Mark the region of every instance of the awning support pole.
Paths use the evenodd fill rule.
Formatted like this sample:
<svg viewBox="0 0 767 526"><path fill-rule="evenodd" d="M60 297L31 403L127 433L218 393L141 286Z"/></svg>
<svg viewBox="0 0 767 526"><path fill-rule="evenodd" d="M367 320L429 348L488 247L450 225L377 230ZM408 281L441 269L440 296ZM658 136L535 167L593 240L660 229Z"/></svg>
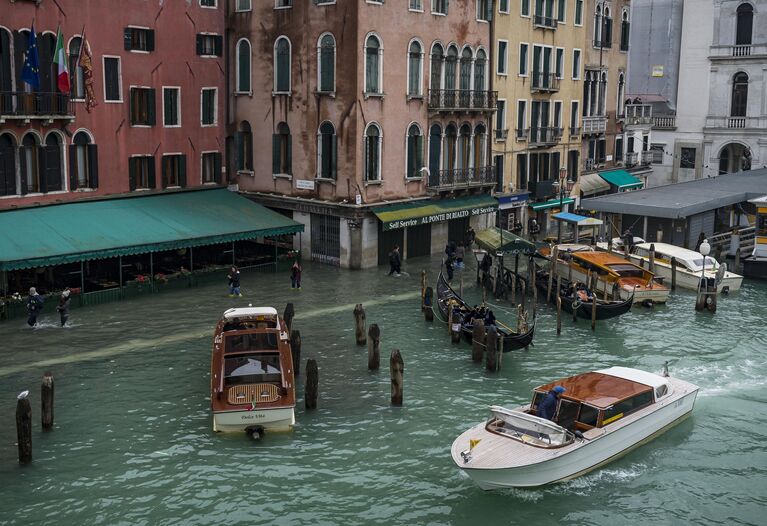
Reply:
<svg viewBox="0 0 767 526"><path fill-rule="evenodd" d="M81 261L81 268L80 272L81 276L81 288L80 293L82 298L85 292L84 273L84 261Z"/></svg>
<svg viewBox="0 0 767 526"><path fill-rule="evenodd" d="M153 262L153 254L154 253L150 252L150 289L153 293L154 291L154 281Z"/></svg>
<svg viewBox="0 0 767 526"><path fill-rule="evenodd" d="M643 239L646 241L648 237L647 235L648 223L648 216L644 216L643 223Z"/></svg>
<svg viewBox="0 0 767 526"><path fill-rule="evenodd" d="M121 293L122 295L123 283L123 271L122 256L118 256L119 274L119 285Z"/></svg>
<svg viewBox="0 0 767 526"><path fill-rule="evenodd" d="M190 267L189 269L190 273L193 273L193 247L191 247L189 248L190 256Z"/></svg>
<svg viewBox="0 0 767 526"><path fill-rule="evenodd" d="M277 270L277 263L278 253L277 238L273 238L274 248L274 267L275 273Z"/></svg>
<svg viewBox="0 0 767 526"><path fill-rule="evenodd" d="M232 241L232 266L235 266L235 241Z"/></svg>

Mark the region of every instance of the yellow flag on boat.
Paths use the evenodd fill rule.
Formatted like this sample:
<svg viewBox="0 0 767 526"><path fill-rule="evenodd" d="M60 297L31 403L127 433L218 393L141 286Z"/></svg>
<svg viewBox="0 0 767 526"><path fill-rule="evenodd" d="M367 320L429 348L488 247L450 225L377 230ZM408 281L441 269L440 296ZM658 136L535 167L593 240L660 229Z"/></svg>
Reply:
<svg viewBox="0 0 767 526"><path fill-rule="evenodd" d="M473 450L481 441L481 439L470 439L470 450Z"/></svg>

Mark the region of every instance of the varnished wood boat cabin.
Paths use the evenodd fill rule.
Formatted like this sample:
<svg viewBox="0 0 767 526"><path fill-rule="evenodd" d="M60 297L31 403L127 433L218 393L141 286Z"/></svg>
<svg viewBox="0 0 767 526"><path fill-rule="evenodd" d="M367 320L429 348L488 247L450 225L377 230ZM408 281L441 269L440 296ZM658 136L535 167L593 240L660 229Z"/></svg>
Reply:
<svg viewBox="0 0 767 526"><path fill-rule="evenodd" d="M295 389L293 364L288 332L284 322L273 308L249 308L228 309L217 325L214 338L211 366L211 404L214 420L214 431L240 431L261 433L265 430L288 430L294 425Z"/></svg>

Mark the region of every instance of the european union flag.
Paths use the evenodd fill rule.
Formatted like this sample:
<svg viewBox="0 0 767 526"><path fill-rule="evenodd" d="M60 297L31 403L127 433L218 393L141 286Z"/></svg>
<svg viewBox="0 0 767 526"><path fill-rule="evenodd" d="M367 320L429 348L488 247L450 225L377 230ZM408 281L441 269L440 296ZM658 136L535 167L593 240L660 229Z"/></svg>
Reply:
<svg viewBox="0 0 767 526"><path fill-rule="evenodd" d="M38 90L40 87L40 81L39 58L37 43L34 25L32 26L27 49L24 56L24 62L21 79L34 89Z"/></svg>

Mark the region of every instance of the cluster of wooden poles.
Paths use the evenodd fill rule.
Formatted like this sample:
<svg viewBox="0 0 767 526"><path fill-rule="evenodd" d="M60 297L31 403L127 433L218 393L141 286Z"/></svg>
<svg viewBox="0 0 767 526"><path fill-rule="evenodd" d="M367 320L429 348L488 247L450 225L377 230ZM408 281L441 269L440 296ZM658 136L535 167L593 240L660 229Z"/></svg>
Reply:
<svg viewBox="0 0 767 526"><path fill-rule="evenodd" d="M32 462L32 409L27 390L17 397L16 419L18 450L18 456L20 464L27 464ZM48 431L53 429L54 417L54 379L51 372L47 372L42 376L41 393L41 419L42 429Z"/></svg>
<svg viewBox="0 0 767 526"><path fill-rule="evenodd" d="M364 308L362 304L357 304L353 311L355 323L355 338L357 346L363 346L367 345L368 353L368 369L372 371L380 368L380 354L381 332L378 324L373 324L366 330L366 316ZM391 352L390 359L391 393L391 405L399 406L403 405L404 385L404 362L400 350L396 349Z"/></svg>

